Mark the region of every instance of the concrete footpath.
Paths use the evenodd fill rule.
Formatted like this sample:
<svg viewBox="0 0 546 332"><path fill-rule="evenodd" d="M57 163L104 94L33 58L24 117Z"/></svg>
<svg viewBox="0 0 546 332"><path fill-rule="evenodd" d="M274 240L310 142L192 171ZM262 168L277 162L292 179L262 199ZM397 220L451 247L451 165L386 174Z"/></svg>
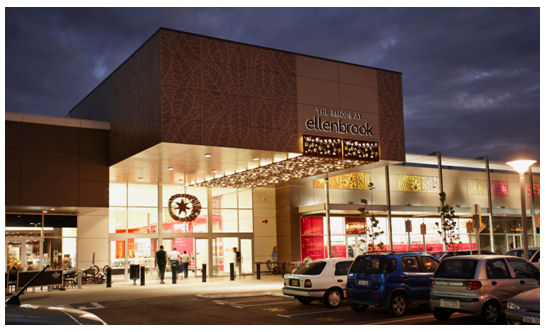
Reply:
<svg viewBox="0 0 546 332"><path fill-rule="evenodd" d="M38 287L34 292L30 288L20 297L21 303L44 305L56 305L60 306L81 303L88 303L104 301L129 300L166 296L183 295L194 295L201 298L216 299L262 295L275 295L282 296L283 279L281 275L262 275L260 281L255 276L239 276L233 281L226 277L209 277L204 284L200 278L190 278L182 280L177 280L177 284L172 284L171 280L165 280L166 284L160 284L159 280L146 280L146 285L141 286L138 279L135 286L132 280L128 281L113 282L111 288L106 288L106 284L98 285L83 285L81 289L75 288L69 288L62 290L40 291Z"/></svg>

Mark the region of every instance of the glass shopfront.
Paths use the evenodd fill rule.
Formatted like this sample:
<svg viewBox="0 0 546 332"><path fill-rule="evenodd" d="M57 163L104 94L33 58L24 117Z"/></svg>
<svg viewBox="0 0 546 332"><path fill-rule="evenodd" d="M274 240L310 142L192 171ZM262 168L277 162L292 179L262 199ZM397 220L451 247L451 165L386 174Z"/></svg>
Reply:
<svg viewBox="0 0 546 332"><path fill-rule="evenodd" d="M152 278L157 278L155 263L155 254L161 243L168 254L175 249L182 254L185 250L192 259L189 266L190 276L201 276L203 264L207 264L207 275L228 275L230 263L233 263L237 274L251 274L253 270L253 224L252 189L190 187L181 185L125 183L110 183L110 218L109 222L110 240L110 262L115 274L124 279L128 279L128 265L133 264L145 265ZM234 248L241 252L241 263L236 262ZM158 209L157 202L162 202Z"/></svg>

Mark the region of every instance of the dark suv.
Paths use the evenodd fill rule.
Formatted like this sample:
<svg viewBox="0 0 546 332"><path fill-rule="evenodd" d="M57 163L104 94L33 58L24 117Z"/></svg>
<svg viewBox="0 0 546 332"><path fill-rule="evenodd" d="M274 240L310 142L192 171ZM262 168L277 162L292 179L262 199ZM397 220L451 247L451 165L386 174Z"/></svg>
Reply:
<svg viewBox="0 0 546 332"><path fill-rule="evenodd" d="M430 279L440 261L434 257L427 254L415 252L386 252L360 255L356 258L349 269L346 288L347 299L352 309L357 312L365 311L369 305L389 308L394 316L401 316L406 312L409 303L428 303L430 288Z"/></svg>

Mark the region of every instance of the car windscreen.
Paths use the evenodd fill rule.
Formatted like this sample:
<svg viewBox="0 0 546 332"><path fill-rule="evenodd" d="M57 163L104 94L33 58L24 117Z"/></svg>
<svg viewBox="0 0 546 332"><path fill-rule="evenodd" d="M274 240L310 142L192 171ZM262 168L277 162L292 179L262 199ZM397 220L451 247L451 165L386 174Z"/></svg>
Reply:
<svg viewBox="0 0 546 332"><path fill-rule="evenodd" d="M473 279L475 274L476 264L477 266L477 260L465 259L448 259L442 261L436 269L433 277L438 278L463 279Z"/></svg>
<svg viewBox="0 0 546 332"><path fill-rule="evenodd" d="M355 259L349 270L349 273L375 274L385 274L394 272L396 268L396 261L394 258L380 257L360 256Z"/></svg>
<svg viewBox="0 0 546 332"><path fill-rule="evenodd" d="M326 262L322 261L319 261L315 262L309 262L302 266L296 269L292 272L293 274L314 275L319 275L323 270L326 264Z"/></svg>

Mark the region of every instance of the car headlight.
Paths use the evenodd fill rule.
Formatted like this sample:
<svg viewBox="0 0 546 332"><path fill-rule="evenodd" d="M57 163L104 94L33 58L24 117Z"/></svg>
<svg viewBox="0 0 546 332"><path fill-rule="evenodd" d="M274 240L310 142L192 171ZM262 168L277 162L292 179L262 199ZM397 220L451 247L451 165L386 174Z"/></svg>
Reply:
<svg viewBox="0 0 546 332"><path fill-rule="evenodd" d="M518 305L514 303L509 301L507 305L507 308L510 309L514 310L518 310L520 309L520 305L519 307Z"/></svg>

